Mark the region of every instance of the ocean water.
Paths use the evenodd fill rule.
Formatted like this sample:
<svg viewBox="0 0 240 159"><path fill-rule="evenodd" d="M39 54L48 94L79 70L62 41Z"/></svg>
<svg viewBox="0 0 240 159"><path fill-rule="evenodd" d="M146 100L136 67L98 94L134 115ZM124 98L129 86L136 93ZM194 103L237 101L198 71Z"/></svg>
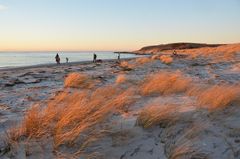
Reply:
<svg viewBox="0 0 240 159"><path fill-rule="evenodd" d="M9 68L14 67L29 66L43 64L52 64L56 63L55 60L56 52L0 52L0 68ZM116 54L113 52L58 52L59 55L61 59L61 63L65 63L66 61L66 57L68 57L69 61L70 62L89 61L93 59L93 53L97 53L97 59L103 59L101 60L108 59L117 59L118 54ZM132 54L121 54L121 58L129 58L136 57L136 55Z"/></svg>

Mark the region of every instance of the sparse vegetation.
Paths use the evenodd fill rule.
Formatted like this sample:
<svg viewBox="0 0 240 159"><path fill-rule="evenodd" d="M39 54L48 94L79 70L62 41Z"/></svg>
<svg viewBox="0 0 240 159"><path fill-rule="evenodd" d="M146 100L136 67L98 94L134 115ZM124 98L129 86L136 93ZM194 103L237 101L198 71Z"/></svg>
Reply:
<svg viewBox="0 0 240 159"><path fill-rule="evenodd" d="M99 88L92 92L90 91L82 91L80 92L76 91L72 93L68 92L62 92L55 96L54 100L48 102L48 105L44 108L38 105L29 110L26 115L21 126L10 133L9 134L11 139L13 139L17 143L21 137L31 139L40 139L46 137L53 138L54 143L52 143L56 149L62 145L73 145L77 143L81 145L80 148L81 149L98 139L105 131L98 128L97 125L99 126L104 120L108 118L110 114L115 113L120 113L128 110L128 106L136 100L133 98L134 92L135 93L133 89L124 90L116 87L110 86L105 87Z"/></svg>
<svg viewBox="0 0 240 159"><path fill-rule="evenodd" d="M76 73L72 73L68 75L65 80L64 85L65 87L78 88L92 88L94 85L92 81L91 83L92 78L85 74Z"/></svg>
<svg viewBox="0 0 240 159"><path fill-rule="evenodd" d="M151 106L146 106L140 113L137 120L137 124L143 126L144 128L148 128L154 126L159 125L163 127L165 127L174 122L178 119L179 115L178 114L178 106L176 105L160 105L156 106L155 105Z"/></svg>
<svg viewBox="0 0 240 159"><path fill-rule="evenodd" d="M135 66L134 65L129 63L130 62L124 61L123 61L120 63L120 67L124 68L122 69L126 71L131 71Z"/></svg>
<svg viewBox="0 0 240 159"><path fill-rule="evenodd" d="M173 62L173 58L168 55L162 55L161 57L160 55L160 59L163 63L167 64L171 64Z"/></svg>
<svg viewBox="0 0 240 159"><path fill-rule="evenodd" d="M116 79L116 83L119 84L126 82L127 79L126 76L127 75L121 74L119 75L118 75Z"/></svg>
<svg viewBox="0 0 240 159"><path fill-rule="evenodd" d="M136 61L137 64L140 65L151 62L152 61L151 58L147 57L140 57L142 58L137 58Z"/></svg>
<svg viewBox="0 0 240 159"><path fill-rule="evenodd" d="M184 159L188 158L195 159L208 159L208 155L204 153L200 152L197 152L199 151L193 149L193 146L186 145L183 145L176 147L169 157L169 159Z"/></svg>
<svg viewBox="0 0 240 159"><path fill-rule="evenodd" d="M240 87L238 86L234 86L224 85L220 86L216 85L218 86L213 86L207 89L199 91L198 90L195 94L199 103L201 106L210 110L214 110L224 108L234 103L235 102L240 101Z"/></svg>
<svg viewBox="0 0 240 159"><path fill-rule="evenodd" d="M191 83L191 79L187 77L186 77L179 72L175 72L171 73L167 72L161 72L148 76L141 87L141 94L143 95L162 94L164 95L176 93L180 93L185 91L190 87Z"/></svg>

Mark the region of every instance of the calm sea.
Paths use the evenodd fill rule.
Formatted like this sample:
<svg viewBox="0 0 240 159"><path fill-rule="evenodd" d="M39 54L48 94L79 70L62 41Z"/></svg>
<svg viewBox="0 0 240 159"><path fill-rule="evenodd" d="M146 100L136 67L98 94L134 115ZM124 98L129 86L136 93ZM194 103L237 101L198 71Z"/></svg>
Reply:
<svg viewBox="0 0 240 159"><path fill-rule="evenodd" d="M55 60L56 52L0 52L0 68L16 67L23 66L29 66L43 64L48 64L55 63ZM58 53L61 59L61 63L65 63L66 62L66 58L68 58L70 63L71 62L88 61L93 59L93 53L97 53L97 58L102 60L107 59L117 59L118 54L116 54L112 52L61 52L59 53ZM121 54L121 58L127 58L136 57L136 55L132 54Z"/></svg>

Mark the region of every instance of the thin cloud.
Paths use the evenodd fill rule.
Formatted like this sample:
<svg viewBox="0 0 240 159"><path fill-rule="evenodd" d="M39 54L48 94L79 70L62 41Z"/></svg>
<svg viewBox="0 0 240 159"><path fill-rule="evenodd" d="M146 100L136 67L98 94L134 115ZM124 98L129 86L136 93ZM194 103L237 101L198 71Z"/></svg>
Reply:
<svg viewBox="0 0 240 159"><path fill-rule="evenodd" d="M8 9L8 7L4 5L1 5L0 3L0 11Z"/></svg>

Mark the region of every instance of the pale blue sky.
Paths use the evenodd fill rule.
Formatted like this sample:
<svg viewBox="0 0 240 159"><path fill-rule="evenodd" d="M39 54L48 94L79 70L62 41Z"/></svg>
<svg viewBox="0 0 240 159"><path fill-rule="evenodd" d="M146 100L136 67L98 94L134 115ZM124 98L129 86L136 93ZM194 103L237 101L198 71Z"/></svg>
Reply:
<svg viewBox="0 0 240 159"><path fill-rule="evenodd" d="M176 42L194 42L217 43L233 43L240 42L240 0L0 0L0 50L61 50L136 50L143 46L156 44Z"/></svg>

